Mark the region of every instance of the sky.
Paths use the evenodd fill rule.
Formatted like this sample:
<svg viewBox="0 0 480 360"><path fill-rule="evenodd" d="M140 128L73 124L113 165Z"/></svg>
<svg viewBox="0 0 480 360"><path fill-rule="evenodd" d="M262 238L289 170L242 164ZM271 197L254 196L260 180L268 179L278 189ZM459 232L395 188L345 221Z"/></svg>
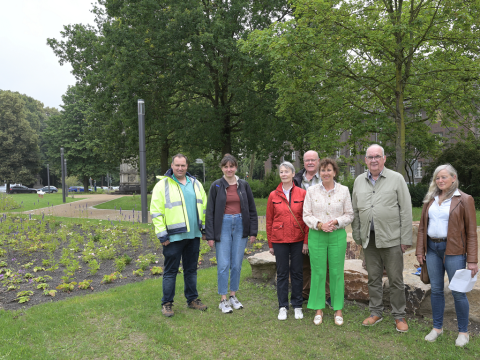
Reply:
<svg viewBox="0 0 480 360"><path fill-rule="evenodd" d="M95 1L87 0L0 0L0 89L22 93L42 102L45 106L58 108L62 103L62 96L66 91L68 87L75 84L75 79L71 72L71 68L69 64L60 65L53 51L47 44L47 38L61 39L61 33L64 25L80 23L94 25L94 15L90 12Z"/></svg>

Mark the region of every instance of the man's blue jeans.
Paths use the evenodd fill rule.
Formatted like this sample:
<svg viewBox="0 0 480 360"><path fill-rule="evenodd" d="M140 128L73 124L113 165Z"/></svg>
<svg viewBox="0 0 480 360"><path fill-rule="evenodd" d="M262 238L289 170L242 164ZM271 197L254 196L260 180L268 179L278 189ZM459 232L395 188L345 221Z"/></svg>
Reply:
<svg viewBox="0 0 480 360"><path fill-rule="evenodd" d="M228 285L229 269L230 271L230 291L236 292L239 288L240 276L243 258L247 242L247 237L243 238L243 226L241 214L225 214L223 220L220 241L215 243L217 262L218 288L218 293L221 295L227 295L228 291Z"/></svg>
<svg viewBox="0 0 480 360"><path fill-rule="evenodd" d="M446 246L446 242L435 243L428 239L427 243L428 247L426 257L427 267L431 285L431 302L433 322L434 329L442 329L445 304L444 289L444 275L446 270L450 282L457 269L465 269L466 265L466 255L445 255ZM468 332L469 304L466 294L454 291L452 291L458 323L459 332Z"/></svg>
<svg viewBox="0 0 480 360"><path fill-rule="evenodd" d="M176 278L181 260L182 260L184 279L184 294L188 304L199 297L196 287L197 283L197 268L199 253L200 239L198 238L188 239L172 242L168 246L163 246L164 264L163 287L163 292L162 305L166 303L174 301Z"/></svg>

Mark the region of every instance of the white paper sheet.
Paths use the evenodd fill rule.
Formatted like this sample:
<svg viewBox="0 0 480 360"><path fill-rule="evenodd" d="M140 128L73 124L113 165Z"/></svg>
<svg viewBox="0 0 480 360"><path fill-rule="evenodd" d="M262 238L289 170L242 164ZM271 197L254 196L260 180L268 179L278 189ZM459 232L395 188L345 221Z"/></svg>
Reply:
<svg viewBox="0 0 480 360"><path fill-rule="evenodd" d="M474 285L477 280L477 273L472 279L471 274L471 270L465 269L457 270L448 287L450 290L464 293L468 292L472 290Z"/></svg>

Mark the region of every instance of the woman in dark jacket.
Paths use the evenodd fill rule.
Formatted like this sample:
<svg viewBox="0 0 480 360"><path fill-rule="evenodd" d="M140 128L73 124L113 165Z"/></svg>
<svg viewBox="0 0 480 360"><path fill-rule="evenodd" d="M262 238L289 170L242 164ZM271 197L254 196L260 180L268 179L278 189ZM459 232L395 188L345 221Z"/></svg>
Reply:
<svg viewBox="0 0 480 360"><path fill-rule="evenodd" d="M302 293L303 283L303 253L308 253L308 228L303 220L303 205L306 191L294 184L293 179L296 171L290 162L283 162L279 168L281 182L276 189L269 196L267 205L266 224L267 235L270 253L276 257L277 273L277 293L279 304L278 320L287 320L287 312L289 305L288 298L289 276L290 275L292 288L291 303L294 309L296 319L303 319L302 305L303 301Z"/></svg>
<svg viewBox="0 0 480 360"><path fill-rule="evenodd" d="M473 278L478 271L478 254L476 214L473 198L458 189L457 173L450 164L438 166L434 172L428 193L425 197L417 238L416 256L421 265L425 260L431 284L431 300L433 323L433 329L424 339L433 343L443 332L443 319L445 303L444 292L444 278L446 270L450 282L457 270L465 269L466 264ZM456 342L456 346L465 346L469 341L468 329L469 315L469 304L466 294L452 290L457 318L459 332Z"/></svg>
<svg viewBox="0 0 480 360"><path fill-rule="evenodd" d="M232 308L237 309L244 308L236 296L239 286L242 263L248 236L252 244L255 240L258 230L258 218L252 192L248 183L238 178L235 174L237 170L237 160L231 154L226 154L221 161L220 166L224 176L211 184L207 203L206 224L206 237L211 248L215 244L217 262L218 292L221 296L219 308L224 314L233 312ZM227 300L229 271L230 271L230 296Z"/></svg>

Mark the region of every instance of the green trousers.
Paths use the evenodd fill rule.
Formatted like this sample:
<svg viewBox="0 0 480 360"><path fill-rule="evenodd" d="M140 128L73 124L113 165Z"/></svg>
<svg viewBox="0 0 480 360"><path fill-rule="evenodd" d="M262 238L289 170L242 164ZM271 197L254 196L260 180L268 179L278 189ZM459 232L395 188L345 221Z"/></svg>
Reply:
<svg viewBox="0 0 480 360"><path fill-rule="evenodd" d="M310 255L311 271L311 286L309 299L307 307L314 310L325 309L325 287L327 268L327 260L328 258L330 289L331 302L334 310L342 310L344 305L344 271L346 247L347 245L345 229L339 229L330 233L309 229L308 246Z"/></svg>

